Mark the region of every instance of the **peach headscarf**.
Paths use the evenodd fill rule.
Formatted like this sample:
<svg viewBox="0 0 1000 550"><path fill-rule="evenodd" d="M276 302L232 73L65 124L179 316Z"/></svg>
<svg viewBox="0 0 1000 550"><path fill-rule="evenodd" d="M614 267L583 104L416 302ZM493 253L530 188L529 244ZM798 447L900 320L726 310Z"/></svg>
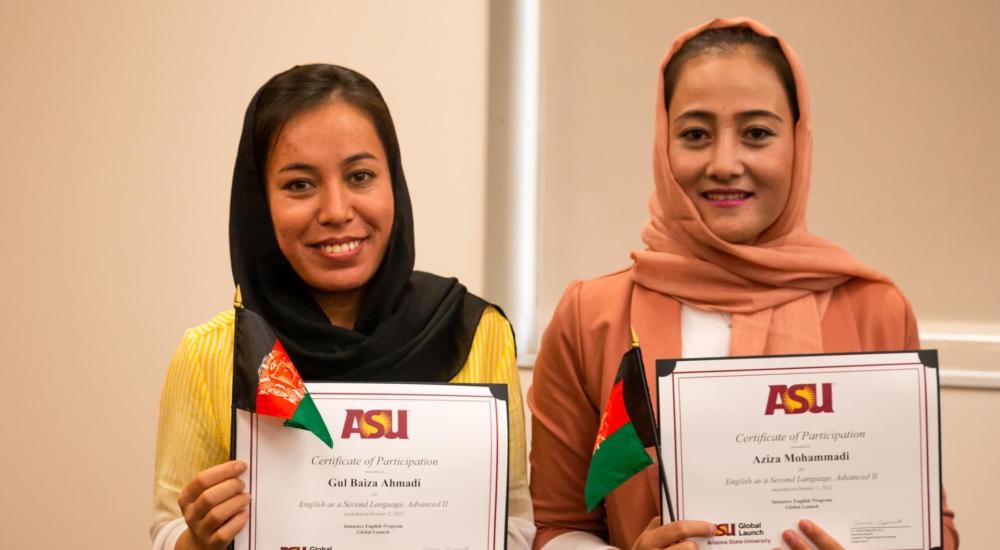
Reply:
<svg viewBox="0 0 1000 550"><path fill-rule="evenodd" d="M636 284L669 295L697 308L732 313L731 355L748 355L823 352L820 324L833 288L855 277L885 282L890 279L871 269L834 244L810 234L804 225L811 169L812 138L810 120L810 98L800 60L793 50L767 27L749 18L717 19L687 31L675 41L661 64L658 84L654 154L655 189L650 199L650 219L641 234L647 250L633 252L632 276ZM800 115L794 130L795 148L791 187L787 204L777 220L751 245L730 244L715 236L702 220L695 207L672 175L667 152L669 132L664 92L664 71L673 54L686 42L705 29L745 25L762 35L776 38L793 71Z"/></svg>

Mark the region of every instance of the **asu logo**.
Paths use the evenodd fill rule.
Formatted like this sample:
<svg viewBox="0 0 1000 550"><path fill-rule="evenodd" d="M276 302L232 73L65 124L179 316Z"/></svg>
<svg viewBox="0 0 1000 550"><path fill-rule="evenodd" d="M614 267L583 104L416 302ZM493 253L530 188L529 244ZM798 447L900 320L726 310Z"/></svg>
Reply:
<svg viewBox="0 0 1000 550"><path fill-rule="evenodd" d="M822 405L817 397L817 384L798 384L790 386L780 385L771 385L765 412L765 415L773 415L777 410L781 410L786 414L801 414L806 412L817 413L833 413L832 383L822 383Z"/></svg>
<svg viewBox="0 0 1000 550"><path fill-rule="evenodd" d="M407 410L396 410L396 422L393 422L391 410L374 410L368 411L348 409L346 416L341 438L346 439L350 438L352 434L359 434L362 439L377 439L381 438L394 439L408 439L407 430Z"/></svg>
<svg viewBox="0 0 1000 550"><path fill-rule="evenodd" d="M736 527L736 523L730 523L726 524L717 524L715 527L715 536L734 536L737 534Z"/></svg>

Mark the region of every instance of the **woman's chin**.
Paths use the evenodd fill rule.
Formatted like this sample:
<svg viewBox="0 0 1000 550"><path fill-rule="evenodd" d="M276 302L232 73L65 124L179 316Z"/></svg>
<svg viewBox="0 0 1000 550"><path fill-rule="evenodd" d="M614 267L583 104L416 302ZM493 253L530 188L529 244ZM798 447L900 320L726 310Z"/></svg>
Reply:
<svg viewBox="0 0 1000 550"><path fill-rule="evenodd" d="M753 244L756 240L760 233L753 228L749 228L744 225L722 224L707 224L709 229L715 236L724 241L731 244Z"/></svg>
<svg viewBox="0 0 1000 550"><path fill-rule="evenodd" d="M340 273L335 277L327 276L302 277L314 293L327 296L346 295L355 294L364 289L373 274L362 274Z"/></svg>
<svg viewBox="0 0 1000 550"><path fill-rule="evenodd" d="M290 260L293 269L299 276L315 293L328 294L351 294L364 287L374 275L378 267L378 261L372 256L367 248L362 246L348 253L348 258L331 258L328 254L311 247L306 254L302 254Z"/></svg>

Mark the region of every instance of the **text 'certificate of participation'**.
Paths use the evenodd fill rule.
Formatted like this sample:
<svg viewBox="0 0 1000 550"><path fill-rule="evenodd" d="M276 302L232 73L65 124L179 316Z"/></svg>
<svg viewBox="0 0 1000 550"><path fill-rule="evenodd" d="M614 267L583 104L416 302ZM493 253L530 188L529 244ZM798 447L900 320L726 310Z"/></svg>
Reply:
<svg viewBox="0 0 1000 550"><path fill-rule="evenodd" d="M873 550L925 550L941 547L940 435L937 354L932 350L907 352L671 360L657 360L660 428L665 477L678 519L701 519L717 524L715 536L698 541L702 548L722 546L751 550L784 547L780 534L787 529L796 529L799 519L812 519L846 547Z"/></svg>
<svg viewBox="0 0 1000 550"><path fill-rule="evenodd" d="M332 449L308 431L283 426L281 419L235 410L232 443L235 457L249 466L242 478L252 499L248 526L237 536L233 546L236 550L311 548L328 550L461 548L504 549L506 541L508 422L506 385L330 383L306 383L310 393L334 440Z"/></svg>

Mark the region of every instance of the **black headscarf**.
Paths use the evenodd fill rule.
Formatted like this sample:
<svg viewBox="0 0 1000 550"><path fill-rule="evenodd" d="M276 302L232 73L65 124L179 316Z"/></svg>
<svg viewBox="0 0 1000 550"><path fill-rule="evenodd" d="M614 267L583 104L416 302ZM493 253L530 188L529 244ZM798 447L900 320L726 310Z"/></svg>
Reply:
<svg viewBox="0 0 1000 550"><path fill-rule="evenodd" d="M267 204L263 166L258 166L254 139L257 104L274 78L257 91L247 108L235 166L230 207L230 253L234 279L241 289L244 306L256 312L271 324L304 380L444 382L454 377L465 364L481 314L488 304L470 293L455 279L413 271L415 253L412 209L395 136L380 135L386 154L391 177L395 216L388 244L381 265L367 285L353 331L332 325L313 297L307 284L299 277L278 247ZM324 66L319 69L345 71L338 67ZM363 76L348 70L351 75L366 80Z"/></svg>

